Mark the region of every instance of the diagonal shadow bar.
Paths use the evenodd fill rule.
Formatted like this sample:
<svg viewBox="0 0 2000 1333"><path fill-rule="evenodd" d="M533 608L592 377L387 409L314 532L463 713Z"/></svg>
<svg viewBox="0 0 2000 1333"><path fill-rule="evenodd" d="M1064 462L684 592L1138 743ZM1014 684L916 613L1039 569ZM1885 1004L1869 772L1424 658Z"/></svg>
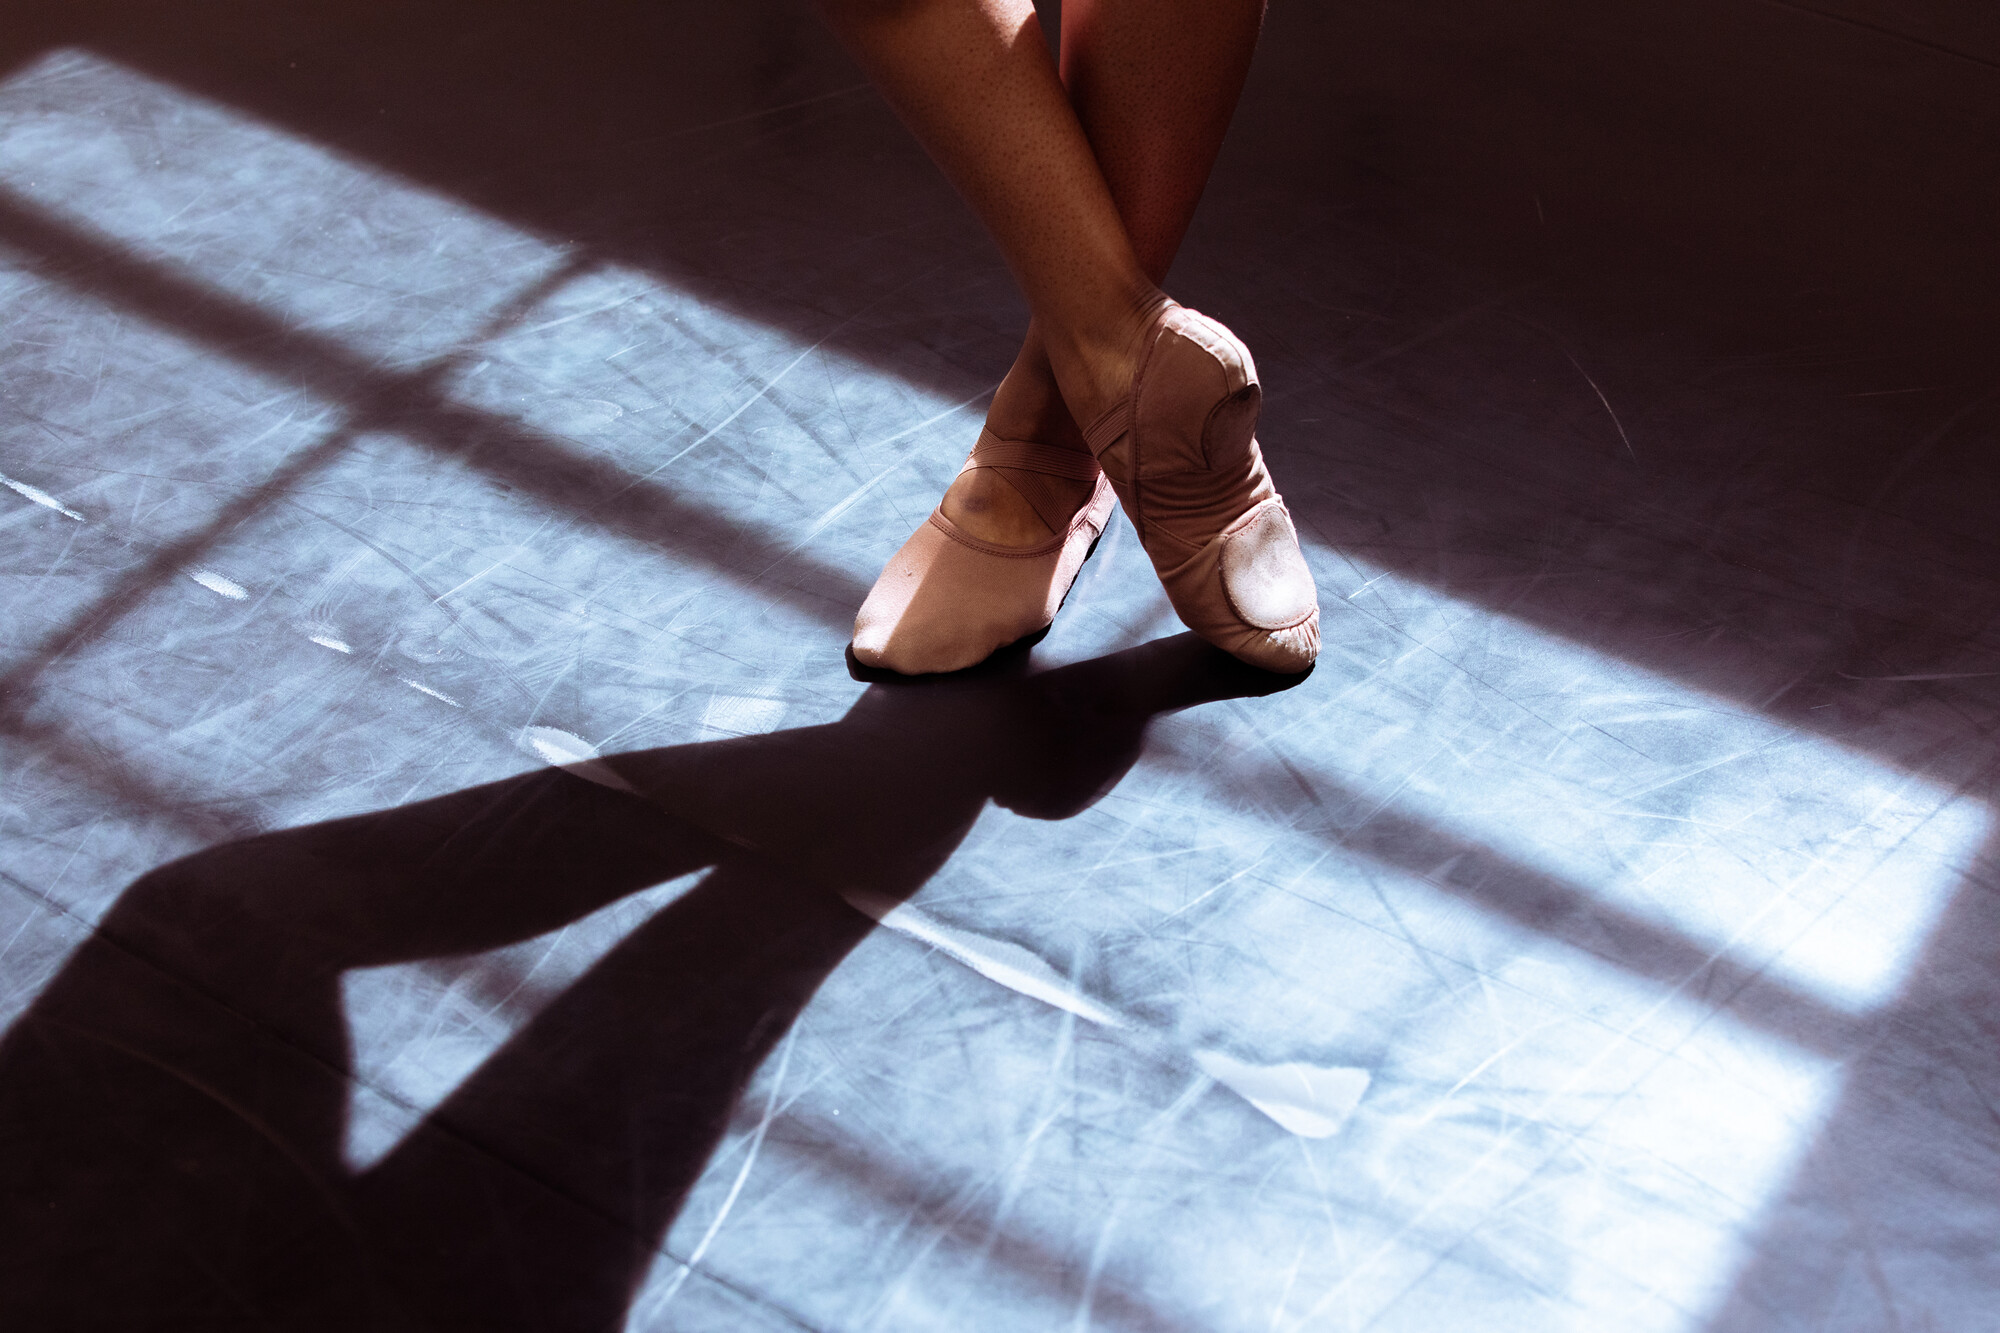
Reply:
<svg viewBox="0 0 2000 1333"><path fill-rule="evenodd" d="M177 829L200 845L243 839L265 830L258 820L232 803L177 793L150 779L88 735L47 721L0 711L0 732L31 748L46 764L65 771L64 776L92 788L109 801L111 809L97 813L115 813ZM10 781L17 778L22 765L8 764Z"/></svg>
<svg viewBox="0 0 2000 1333"><path fill-rule="evenodd" d="M994 1264L1074 1306L1089 1293L1091 1327L1133 1333L1181 1333L1189 1327L1183 1316L1167 1312L1143 1286L1114 1271L1088 1276L1077 1256L1054 1247L1027 1226L976 1213L971 1201L996 1190L990 1175L985 1182L966 1173L941 1174L935 1167L921 1171L824 1122L789 1111L775 1116L763 1151L790 1160L794 1170L819 1168L901 1211L906 1223L929 1233L961 1262Z"/></svg>
<svg viewBox="0 0 2000 1333"><path fill-rule="evenodd" d="M1756 966L1748 965L1679 931L1615 906L1582 887L1404 815L1380 812L1359 827L1343 830L1323 829L1320 836L1345 848L1420 877L1428 883L1563 944L1715 1008L1730 1006L1736 1016L1813 1053L1837 1059L1850 1055L1869 1038L1871 1025Z"/></svg>
<svg viewBox="0 0 2000 1333"><path fill-rule="evenodd" d="M804 575L790 584L773 583L771 594L830 627L839 628L867 591L846 574L801 556L794 543L710 512L616 466L575 455L558 441L493 414L453 402L439 388L448 363L407 372L372 365L337 341L287 326L269 313L126 252L0 188L0 242L21 250L40 274L187 336L248 367L292 382L354 413L347 434L390 430L478 469L550 506L639 542L663 547L739 578L744 567L767 571L787 562ZM329 450L317 446L300 465L283 468L262 486L232 503L207 531L168 548L64 629L37 656L46 661L131 604L146 590L135 585L191 557L312 468L328 460ZM0 701L25 688L40 667L34 661L0 678Z"/></svg>
<svg viewBox="0 0 2000 1333"><path fill-rule="evenodd" d="M1316 808L1276 809L1270 815L1299 833L1405 873L1555 941L1712 1006L1735 1005L1734 1016L1812 1052L1837 1059L1851 1055L1872 1037L1873 1021L1854 1016L1763 970L1735 960L1681 931L1612 905L1585 887L1527 865L1489 847L1412 816L1377 807L1376 802L1312 772L1310 782ZM1236 791L1270 793L1297 789L1300 775L1292 765L1242 772L1230 785ZM1346 825L1327 813L1344 808L1371 812Z"/></svg>
<svg viewBox="0 0 2000 1333"><path fill-rule="evenodd" d="M21 733L35 678L90 638L99 627L120 618L183 567L193 563L279 496L285 495L344 454L355 439L374 424L365 410L312 446L290 457L261 483L229 501L201 527L160 548L135 568L127 571L107 593L30 652L26 661L0 677L0 729ZM475 337L488 339L524 316L534 304L587 266L575 258L559 265L501 305ZM407 377L418 385L435 385L454 367L460 354L448 355Z"/></svg>

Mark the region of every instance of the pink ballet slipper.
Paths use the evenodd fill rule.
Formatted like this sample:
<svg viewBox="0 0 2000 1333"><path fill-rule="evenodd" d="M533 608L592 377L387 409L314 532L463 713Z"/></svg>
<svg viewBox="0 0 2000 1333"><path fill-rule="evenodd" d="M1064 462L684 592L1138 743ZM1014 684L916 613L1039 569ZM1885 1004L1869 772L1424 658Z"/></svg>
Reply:
<svg viewBox="0 0 2000 1333"><path fill-rule="evenodd" d="M1262 393L1248 349L1221 323L1168 301L1155 315L1142 338L1139 365L1128 394L1089 427L1085 437L1134 525L1180 619L1196 634L1244 661L1273 672L1297 673L1313 665L1320 648L1317 594L1290 517L1270 478L1254 434Z"/></svg>
<svg viewBox="0 0 2000 1333"><path fill-rule="evenodd" d="M851 651L862 666L909 675L950 672L976 665L998 650L1046 631L1108 520L1116 497L1091 455L1029 441L1002 440L983 429L963 469L996 468L1056 535L1029 548L999 545L970 536L936 509L886 565L857 614ZM1044 480L1051 477L1095 483L1081 507L1072 509L1074 490Z"/></svg>

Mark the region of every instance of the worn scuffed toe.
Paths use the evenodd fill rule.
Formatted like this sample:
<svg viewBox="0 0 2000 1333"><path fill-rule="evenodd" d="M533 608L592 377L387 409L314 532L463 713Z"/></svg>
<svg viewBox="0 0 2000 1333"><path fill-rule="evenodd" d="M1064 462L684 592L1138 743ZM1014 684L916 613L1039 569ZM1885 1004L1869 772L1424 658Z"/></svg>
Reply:
<svg viewBox="0 0 2000 1333"><path fill-rule="evenodd" d="M965 468L998 468L1057 535L1032 547L1004 546L974 538L936 509L886 565L857 614L851 651L862 666L907 675L943 674L977 665L998 650L1048 629L1116 503L1114 493L1091 456L1029 441L1004 441L984 430ZM1036 482L1044 476L1093 483L1084 504L1069 510L1062 488Z"/></svg>

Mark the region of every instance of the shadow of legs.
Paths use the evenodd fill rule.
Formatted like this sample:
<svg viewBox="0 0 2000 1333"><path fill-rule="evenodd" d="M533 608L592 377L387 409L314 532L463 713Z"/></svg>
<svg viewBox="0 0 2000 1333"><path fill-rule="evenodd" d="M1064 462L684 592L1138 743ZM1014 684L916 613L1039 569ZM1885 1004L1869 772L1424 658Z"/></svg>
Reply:
<svg viewBox="0 0 2000 1333"><path fill-rule="evenodd" d="M548 770L400 808L219 845L141 878L0 1045L0 1327L605 1329L615 1325L760 1061L871 923L840 900L842 889L905 899L948 858L989 799L1036 818L1065 818L1090 805L1137 761L1147 721L1166 710L1285 687L1186 635L1057 670L874 688L831 726L612 757L609 762L645 799ZM340 1155L354 1079L349 1040L377 1017L343 1008L342 974L354 969L472 954L542 935L636 891L712 864L716 870L625 937L491 1056L375 1167L355 1175Z"/></svg>
<svg viewBox="0 0 2000 1333"><path fill-rule="evenodd" d="M743 858L719 868L626 939L433 1113L422 1128L355 1185L358 1212L394 1256L397 1285L429 1323L480 1328L615 1328L685 1197L725 1130L741 1090L829 972L873 925L834 896Z"/></svg>

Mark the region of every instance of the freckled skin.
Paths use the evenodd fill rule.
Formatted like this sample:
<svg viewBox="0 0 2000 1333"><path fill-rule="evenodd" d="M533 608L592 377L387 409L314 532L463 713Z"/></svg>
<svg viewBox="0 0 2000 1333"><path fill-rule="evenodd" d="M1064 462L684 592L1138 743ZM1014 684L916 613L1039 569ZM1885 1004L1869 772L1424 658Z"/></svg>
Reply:
<svg viewBox="0 0 2000 1333"><path fill-rule="evenodd" d="M1264 0L1068 0L1063 7L1059 71L1029 0L820 0L828 21L992 233L1029 302L1033 318L1020 351L993 399L985 424L997 435L1083 450L1082 430L1123 394L1134 371L1137 339L1197 204L1240 93L1262 18ZM1053 534L1008 482L992 471L974 471L956 480L942 502L946 517L983 540L1018 546L1042 542Z"/></svg>

